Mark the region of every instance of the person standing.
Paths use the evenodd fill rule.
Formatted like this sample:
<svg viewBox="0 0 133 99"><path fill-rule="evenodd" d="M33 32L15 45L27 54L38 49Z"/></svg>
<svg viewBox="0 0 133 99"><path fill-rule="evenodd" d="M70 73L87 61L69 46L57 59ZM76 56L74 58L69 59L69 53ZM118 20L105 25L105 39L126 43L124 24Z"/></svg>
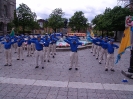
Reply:
<svg viewBox="0 0 133 99"><path fill-rule="evenodd" d="M27 42L26 40L27 44L27 57L31 56L31 43L30 39L31 39L29 36Z"/></svg>
<svg viewBox="0 0 133 99"><path fill-rule="evenodd" d="M31 50L32 48L31 53L34 54L35 50L35 44L33 43L31 43ZM37 40L33 34L33 38L30 40Z"/></svg>
<svg viewBox="0 0 133 99"><path fill-rule="evenodd" d="M47 35L46 35L44 39L44 62L48 61L49 63L50 61L50 53L49 46L50 40Z"/></svg>
<svg viewBox="0 0 133 99"><path fill-rule="evenodd" d="M71 50L70 58L71 64L69 70L73 70L72 69L75 62L75 70L78 70L78 51L77 53L78 47L77 49L78 45L82 45L82 43L77 41L77 39L67 40L67 39L63 41L68 42L66 43L70 44Z"/></svg>
<svg viewBox="0 0 133 99"><path fill-rule="evenodd" d="M17 50L18 48L18 56L17 61L18 59L19 61L21 56L23 61L24 60L23 55L23 43L26 41L21 37L22 36L18 37L17 43L18 47Z"/></svg>
<svg viewBox="0 0 133 99"><path fill-rule="evenodd" d="M41 41L41 36L39 34L37 37L37 40L30 40L32 41L30 42L35 44L36 52L35 51L36 55L36 67L34 68L39 68L39 63L38 65L39 59L40 57L42 69L44 69L43 62L44 57L42 56L44 56L43 51L43 47L44 43L42 39Z"/></svg>
<svg viewBox="0 0 133 99"><path fill-rule="evenodd" d="M106 38L105 39L104 37L102 42L100 42L101 49L101 53L99 57L99 63L100 65L103 59L103 56L105 56L104 61L105 59L105 63L106 65L107 55L107 45L106 45L108 41Z"/></svg>
<svg viewBox="0 0 133 99"><path fill-rule="evenodd" d="M120 47L118 46L115 44L114 45L114 40L110 40L110 42L108 43L103 44L107 46L107 50L108 54L107 55L107 59L105 67L105 71L108 71L109 66L109 62L111 65L110 67L112 68L109 70L114 71L115 71L114 68L114 48L118 49Z"/></svg>
<svg viewBox="0 0 133 99"><path fill-rule="evenodd" d="M56 42L58 41L58 37L57 39L55 32L52 36L52 53L53 59L55 57L56 53Z"/></svg>
<svg viewBox="0 0 133 99"><path fill-rule="evenodd" d="M100 52L101 50L101 46L97 46L96 53L96 59L100 58L99 57ZM98 42L102 42L102 37L98 37L97 40Z"/></svg>
<svg viewBox="0 0 133 99"><path fill-rule="evenodd" d="M11 45L15 43L14 40L11 40L11 42L9 37L6 37L6 42L2 42L3 45L4 43L5 54L6 60L6 64L3 66L12 66L12 60L11 53L12 55L11 50Z"/></svg>

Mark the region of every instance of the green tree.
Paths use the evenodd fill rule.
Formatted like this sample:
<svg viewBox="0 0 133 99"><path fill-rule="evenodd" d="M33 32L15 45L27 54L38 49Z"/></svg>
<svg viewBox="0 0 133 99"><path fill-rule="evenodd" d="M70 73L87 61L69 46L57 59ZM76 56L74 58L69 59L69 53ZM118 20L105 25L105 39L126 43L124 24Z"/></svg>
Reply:
<svg viewBox="0 0 133 99"><path fill-rule="evenodd" d="M55 8L57 9L53 10L49 17L48 22L48 26L47 24L43 25L46 27L49 26L51 28L56 32L56 30L62 28L64 24L64 21L62 17L63 17L64 13L61 8Z"/></svg>
<svg viewBox="0 0 133 99"><path fill-rule="evenodd" d="M115 40L117 39L117 31L124 31L125 27L125 17L129 15L133 15L133 13L130 9L126 8L122 8L121 6L117 6L112 9L108 8L105 9L104 13L96 16L92 21L93 24L95 24L95 29L101 31L107 31L107 36L108 34L108 32L111 31L116 31Z"/></svg>
<svg viewBox="0 0 133 99"><path fill-rule="evenodd" d="M79 32L81 30L86 28L87 26L87 18L85 18L84 13L81 11L76 12L78 11L76 11L73 16L69 19L69 25L72 29L73 31L77 30Z"/></svg>
<svg viewBox="0 0 133 99"><path fill-rule="evenodd" d="M23 32L24 33L25 32L25 28L27 27L31 27L29 26L34 22L32 21L36 21L36 17L37 17L35 13L31 11L31 10L27 5L22 3L23 4L20 4L18 8L16 10L16 16L15 14L16 19L14 21L17 27L18 25L21 26L22 26Z"/></svg>

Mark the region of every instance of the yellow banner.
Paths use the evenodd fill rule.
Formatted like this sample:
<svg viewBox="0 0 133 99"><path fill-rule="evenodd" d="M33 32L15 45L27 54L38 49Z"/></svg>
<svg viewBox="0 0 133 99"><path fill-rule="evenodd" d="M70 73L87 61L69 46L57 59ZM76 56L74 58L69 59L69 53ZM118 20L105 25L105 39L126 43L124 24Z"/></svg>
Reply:
<svg viewBox="0 0 133 99"><path fill-rule="evenodd" d="M117 62L121 59L121 55L125 52L125 50L131 46L130 38L130 34L131 30L130 27L127 27L124 32L123 37L121 41L120 46L118 52L116 63L119 63Z"/></svg>

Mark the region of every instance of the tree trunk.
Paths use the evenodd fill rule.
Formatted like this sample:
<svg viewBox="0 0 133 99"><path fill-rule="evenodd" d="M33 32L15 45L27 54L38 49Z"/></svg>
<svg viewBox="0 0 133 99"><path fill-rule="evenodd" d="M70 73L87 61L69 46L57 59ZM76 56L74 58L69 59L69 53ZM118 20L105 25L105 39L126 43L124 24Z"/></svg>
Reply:
<svg viewBox="0 0 133 99"><path fill-rule="evenodd" d="M23 34L25 34L25 26L23 24Z"/></svg>
<svg viewBox="0 0 133 99"><path fill-rule="evenodd" d="M56 27L54 30L55 34L56 32Z"/></svg>
<svg viewBox="0 0 133 99"><path fill-rule="evenodd" d="M80 31L80 29L78 29L78 34Z"/></svg>
<svg viewBox="0 0 133 99"><path fill-rule="evenodd" d="M103 30L102 33L102 38L104 35L103 34Z"/></svg>
<svg viewBox="0 0 133 99"><path fill-rule="evenodd" d="M102 38L104 36L103 31L102 29Z"/></svg>
<svg viewBox="0 0 133 99"><path fill-rule="evenodd" d="M115 41L117 41L117 30L115 36Z"/></svg>
<svg viewBox="0 0 133 99"><path fill-rule="evenodd" d="M109 35L108 34L108 30L107 33L107 38Z"/></svg>

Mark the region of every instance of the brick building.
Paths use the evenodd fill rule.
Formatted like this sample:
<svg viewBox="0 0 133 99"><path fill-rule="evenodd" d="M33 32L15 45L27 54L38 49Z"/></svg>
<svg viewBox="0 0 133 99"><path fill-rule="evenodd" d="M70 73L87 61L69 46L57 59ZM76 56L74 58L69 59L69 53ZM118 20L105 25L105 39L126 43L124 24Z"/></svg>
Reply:
<svg viewBox="0 0 133 99"><path fill-rule="evenodd" d="M0 0L0 35L6 34L7 32L7 24L11 22L13 20L14 16L14 11L16 8L16 0Z"/></svg>

